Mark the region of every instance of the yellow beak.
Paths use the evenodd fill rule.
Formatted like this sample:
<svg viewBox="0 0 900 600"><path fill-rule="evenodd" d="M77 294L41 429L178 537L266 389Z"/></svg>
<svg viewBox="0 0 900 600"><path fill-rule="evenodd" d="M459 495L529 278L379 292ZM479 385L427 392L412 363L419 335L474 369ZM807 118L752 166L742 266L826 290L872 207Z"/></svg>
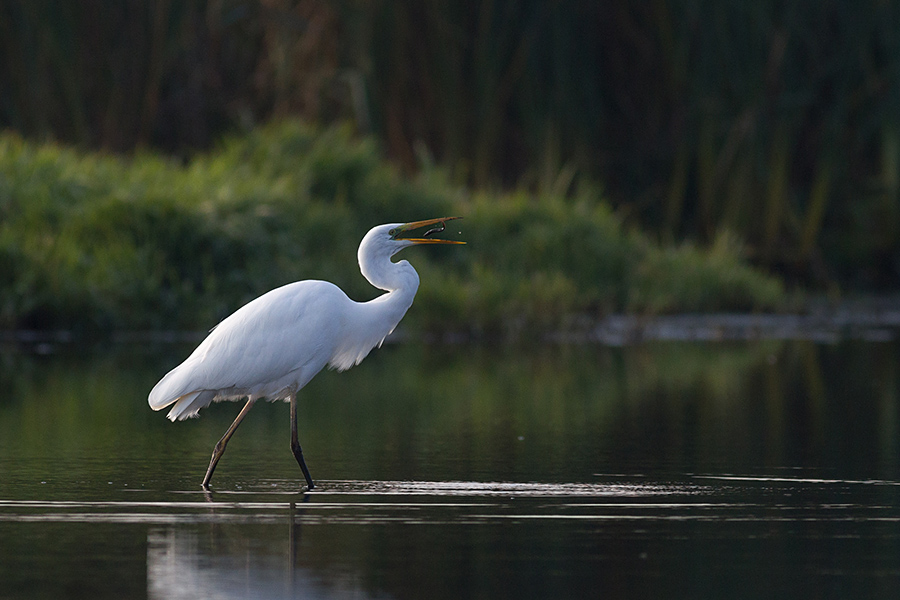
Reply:
<svg viewBox="0 0 900 600"><path fill-rule="evenodd" d="M433 234L443 232L446 227L445 223L448 221L463 218L461 217L446 217L440 218L417 221L404 224L397 228L393 239L402 239L417 244L465 244L465 241L450 240L427 237ZM405 233L425 228L430 227L421 237L415 238L401 238L400 236Z"/></svg>

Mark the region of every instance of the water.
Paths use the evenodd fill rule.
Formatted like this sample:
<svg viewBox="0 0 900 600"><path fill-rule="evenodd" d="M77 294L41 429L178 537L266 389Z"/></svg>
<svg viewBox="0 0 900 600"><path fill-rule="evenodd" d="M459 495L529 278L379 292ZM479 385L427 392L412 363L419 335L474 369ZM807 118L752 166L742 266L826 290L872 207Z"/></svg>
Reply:
<svg viewBox="0 0 900 600"><path fill-rule="evenodd" d="M213 446L241 407L230 402L205 409L200 419L172 424L146 406L146 394L160 376L191 349L180 345L131 344L75 351L66 345L0 351L0 598L617 598L650 597L797 598L894 596L900 584L900 345L892 341L827 343L777 341L745 343L653 343L615 348L591 345L561 345L545 348L398 345L385 347L348 373L322 373L301 394L300 439L318 489L305 495L300 472L290 453L288 405L257 404L239 429L216 472L210 494L198 489Z"/></svg>

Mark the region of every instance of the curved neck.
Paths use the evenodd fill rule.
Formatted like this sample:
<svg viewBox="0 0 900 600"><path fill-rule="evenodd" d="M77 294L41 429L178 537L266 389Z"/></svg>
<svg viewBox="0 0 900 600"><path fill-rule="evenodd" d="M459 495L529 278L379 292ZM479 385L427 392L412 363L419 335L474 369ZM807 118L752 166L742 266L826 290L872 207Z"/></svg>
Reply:
<svg viewBox="0 0 900 600"><path fill-rule="evenodd" d="M413 302L419 283L418 275L408 262L392 263L388 255L382 262L360 260L360 266L364 276L373 285L389 292L367 302L350 302L342 320L342 333L328 364L342 371L358 363L369 353L372 348L380 344L395 328Z"/></svg>
<svg viewBox="0 0 900 600"><path fill-rule="evenodd" d="M361 252L359 256L359 266L364 277L375 287L389 292L364 303L371 326L384 331L384 335L389 334L397 325L412 304L419 285L419 275L408 261L402 260L395 263L391 261L389 255L367 253Z"/></svg>
<svg viewBox="0 0 900 600"><path fill-rule="evenodd" d="M361 273L374 287L388 291L401 290L411 288L414 294L420 281L415 270L405 259L395 263L391 261L391 254L385 251L372 250L364 244L359 247L358 260Z"/></svg>
<svg viewBox="0 0 900 600"><path fill-rule="evenodd" d="M392 332L412 304L419 285L419 278L413 267L405 259L395 263L391 261L392 255L407 245L385 238L392 225L385 225L372 229L364 238L358 250L358 259L361 273L373 286L389 292L367 302L347 304L341 320L342 334L337 341L329 364L340 370L346 369L360 362L374 346L381 344L385 337Z"/></svg>

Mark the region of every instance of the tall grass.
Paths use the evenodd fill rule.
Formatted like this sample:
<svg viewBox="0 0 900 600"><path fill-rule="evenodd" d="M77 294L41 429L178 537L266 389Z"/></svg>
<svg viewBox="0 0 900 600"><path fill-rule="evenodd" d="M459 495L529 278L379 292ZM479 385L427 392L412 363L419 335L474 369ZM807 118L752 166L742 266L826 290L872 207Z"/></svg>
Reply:
<svg viewBox="0 0 900 600"><path fill-rule="evenodd" d="M308 278L331 279L359 301L377 293L359 275L355 254L359 239L374 224L456 214L467 217L453 234L469 241L464 247L407 251L422 277L416 308L405 323L413 328L489 335L545 331L571 325L574 319L621 310L648 312L772 308L784 300L779 282L747 266L737 245L723 242L707 252L691 246L664 249L625 225L595 188L582 187L571 201L562 196L521 191L495 194L473 193L448 184L443 173L434 169L410 181L384 161L371 138L356 139L347 127L320 129L290 120L226 141L219 149L185 164L144 152L129 160L52 145L33 144L11 134L0 135L0 326L104 331L116 328L177 328L204 331L250 298L289 281Z"/></svg>
<svg viewBox="0 0 900 600"><path fill-rule="evenodd" d="M328 1L324 0L200 0L121 3L114 0L60 3L49 0L9 0L0 4L0 124L32 136L121 151L151 147L185 156L214 144L225 131L246 130L273 117L299 115L308 120L339 121L352 116L361 132L375 134L391 158L412 173L430 164L441 164L455 183L572 193L579 178L604 182L611 202L633 221L667 240L693 239L708 246L724 228L740 233L754 261L811 284L841 283L875 289L899 285L900 203L898 196L900 99L900 4L889 2L793 2L722 0L593 1L491 0L456 3L421 0Z"/></svg>

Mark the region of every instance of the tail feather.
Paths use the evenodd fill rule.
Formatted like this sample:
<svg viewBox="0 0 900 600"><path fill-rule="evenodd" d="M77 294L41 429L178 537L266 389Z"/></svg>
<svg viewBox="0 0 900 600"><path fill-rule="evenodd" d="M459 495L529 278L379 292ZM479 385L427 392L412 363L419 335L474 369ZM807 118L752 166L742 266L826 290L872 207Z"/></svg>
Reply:
<svg viewBox="0 0 900 600"><path fill-rule="evenodd" d="M181 420L197 416L199 410L209 405L215 398L216 392L209 390L201 390L184 395L177 399L166 417L172 421Z"/></svg>

